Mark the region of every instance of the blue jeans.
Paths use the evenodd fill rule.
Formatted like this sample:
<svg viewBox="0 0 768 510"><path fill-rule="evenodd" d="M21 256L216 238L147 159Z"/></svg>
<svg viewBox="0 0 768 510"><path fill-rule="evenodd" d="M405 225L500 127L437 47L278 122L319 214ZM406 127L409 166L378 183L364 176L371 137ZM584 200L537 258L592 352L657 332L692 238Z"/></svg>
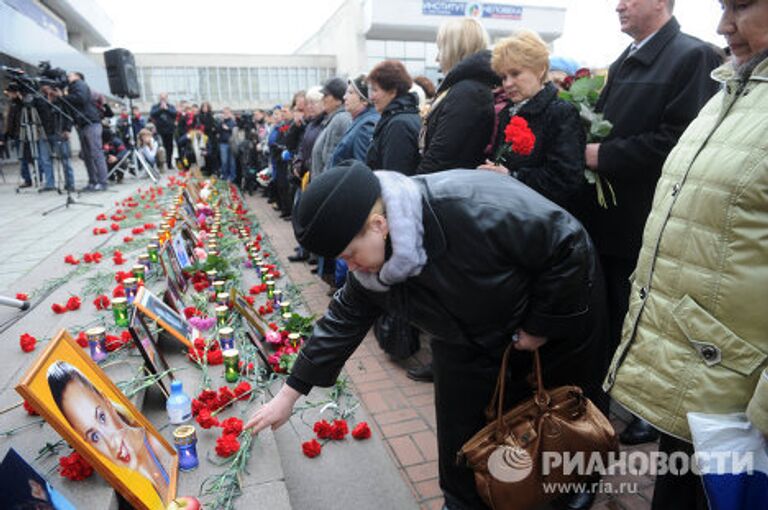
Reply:
<svg viewBox="0 0 768 510"><path fill-rule="evenodd" d="M44 177L44 187L49 188L55 187L55 180L53 174L53 169L48 139L41 139L37 141L37 153L38 169L41 177ZM31 175L29 169L29 161L24 157L22 152L20 160L20 168L22 177L26 183L31 183Z"/></svg>
<svg viewBox="0 0 768 510"><path fill-rule="evenodd" d="M61 135L56 134L50 136L49 139L53 153L61 162L63 169L66 189L74 190L74 175L70 160L71 156L71 150L70 143L68 139L65 140Z"/></svg>
<svg viewBox="0 0 768 510"><path fill-rule="evenodd" d="M233 183L236 177L236 168L233 154L228 143L219 143L221 166L221 178Z"/></svg>

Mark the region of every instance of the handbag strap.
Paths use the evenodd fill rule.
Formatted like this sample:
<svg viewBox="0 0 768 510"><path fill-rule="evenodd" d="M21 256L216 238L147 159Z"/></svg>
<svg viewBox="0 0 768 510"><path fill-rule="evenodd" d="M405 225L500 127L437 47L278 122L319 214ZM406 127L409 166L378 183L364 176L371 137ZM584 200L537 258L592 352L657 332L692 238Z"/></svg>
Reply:
<svg viewBox="0 0 768 510"><path fill-rule="evenodd" d="M503 418L504 412L503 406L504 402L506 375L508 364L508 358L515 343L510 343L503 355L501 367L494 393L486 413L487 415L491 415L494 403L496 407L496 418L497 424L496 429L497 439L502 438L506 436L506 431L503 430L504 424ZM549 406L550 402L550 397L544 388L542 374L539 350L537 349L533 351L534 363L534 373L536 384L536 394L534 399L539 408L543 409Z"/></svg>

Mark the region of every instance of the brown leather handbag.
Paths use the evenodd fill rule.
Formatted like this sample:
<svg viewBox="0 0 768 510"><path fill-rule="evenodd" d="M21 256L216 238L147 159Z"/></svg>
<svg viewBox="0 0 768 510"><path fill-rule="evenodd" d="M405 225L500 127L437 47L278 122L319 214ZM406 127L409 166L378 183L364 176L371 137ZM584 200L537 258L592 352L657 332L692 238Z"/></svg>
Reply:
<svg viewBox="0 0 768 510"><path fill-rule="evenodd" d="M490 423L464 444L458 455L474 471L477 490L486 504L494 510L522 510L534 508L555 498L567 488L552 484L588 482L594 480L593 475L572 468L579 465L575 460L582 456L581 466L590 466L590 456L596 451L601 456L602 466L607 466L608 453L618 451L618 443L615 431L610 422L583 393L582 389L576 386L564 386L545 391L542 381L540 358L538 350L534 352L535 396L505 413L503 411L505 377L511 344L504 354L495 392L486 413Z"/></svg>

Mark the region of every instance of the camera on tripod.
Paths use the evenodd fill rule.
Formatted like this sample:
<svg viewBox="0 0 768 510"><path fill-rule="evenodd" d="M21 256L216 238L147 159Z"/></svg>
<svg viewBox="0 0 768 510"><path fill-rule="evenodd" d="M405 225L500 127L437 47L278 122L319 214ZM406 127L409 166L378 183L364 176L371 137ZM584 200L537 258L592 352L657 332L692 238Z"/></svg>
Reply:
<svg viewBox="0 0 768 510"><path fill-rule="evenodd" d="M9 82L7 89L10 92L17 92L22 95L22 99L25 104L31 104L34 98L34 92L39 92L42 86L48 86L63 90L68 86L67 72L60 68L53 68L49 61L41 61L37 67L39 75L35 76L31 76L22 69L5 66L0 66L0 71L5 75Z"/></svg>

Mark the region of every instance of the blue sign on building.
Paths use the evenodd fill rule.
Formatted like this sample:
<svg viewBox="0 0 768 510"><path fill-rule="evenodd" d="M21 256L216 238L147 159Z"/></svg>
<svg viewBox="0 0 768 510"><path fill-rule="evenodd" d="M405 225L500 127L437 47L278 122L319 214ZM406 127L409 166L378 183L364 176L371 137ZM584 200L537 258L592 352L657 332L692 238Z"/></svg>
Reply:
<svg viewBox="0 0 768 510"><path fill-rule="evenodd" d="M506 4L479 3L473 2L443 1L423 0L422 5L422 14L432 16L463 16L479 18L518 20L522 19L523 7Z"/></svg>

